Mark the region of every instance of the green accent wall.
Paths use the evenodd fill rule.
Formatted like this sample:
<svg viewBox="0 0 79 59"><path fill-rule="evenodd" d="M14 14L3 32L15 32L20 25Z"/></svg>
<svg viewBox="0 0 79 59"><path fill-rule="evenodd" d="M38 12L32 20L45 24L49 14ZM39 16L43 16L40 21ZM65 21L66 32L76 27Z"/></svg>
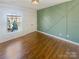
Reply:
<svg viewBox="0 0 79 59"><path fill-rule="evenodd" d="M67 2L57 5L42 9L37 11L37 18L38 20L37 21L38 27L37 27L39 31L42 31L50 34L64 38L68 40L69 40L79 43L79 0L72 0L74 1Z"/></svg>

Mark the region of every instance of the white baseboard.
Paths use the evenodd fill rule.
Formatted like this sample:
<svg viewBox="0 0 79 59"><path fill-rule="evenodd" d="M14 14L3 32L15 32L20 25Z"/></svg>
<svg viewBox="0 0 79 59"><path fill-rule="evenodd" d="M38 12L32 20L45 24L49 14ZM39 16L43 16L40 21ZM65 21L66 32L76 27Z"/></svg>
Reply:
<svg viewBox="0 0 79 59"><path fill-rule="evenodd" d="M70 43L74 44L79 46L79 43L74 42L70 40L68 40L64 38L63 38L53 35L40 31L37 31L46 35L47 35L57 38L61 40L63 40Z"/></svg>

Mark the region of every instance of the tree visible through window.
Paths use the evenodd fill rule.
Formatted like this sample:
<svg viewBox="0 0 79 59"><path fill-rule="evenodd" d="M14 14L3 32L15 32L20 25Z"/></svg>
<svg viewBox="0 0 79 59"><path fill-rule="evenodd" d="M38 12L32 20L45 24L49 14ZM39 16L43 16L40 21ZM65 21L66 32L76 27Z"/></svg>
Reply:
<svg viewBox="0 0 79 59"><path fill-rule="evenodd" d="M8 21L7 19L8 23L7 26L8 24L8 30L7 28L8 32L12 32L17 31L20 29L21 21L21 17L20 16L8 15Z"/></svg>

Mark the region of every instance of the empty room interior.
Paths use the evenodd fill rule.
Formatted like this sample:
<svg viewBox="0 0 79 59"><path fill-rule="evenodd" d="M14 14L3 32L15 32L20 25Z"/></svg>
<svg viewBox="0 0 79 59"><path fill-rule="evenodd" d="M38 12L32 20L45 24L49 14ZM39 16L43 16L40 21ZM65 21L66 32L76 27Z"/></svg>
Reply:
<svg viewBox="0 0 79 59"><path fill-rule="evenodd" d="M79 0L0 0L0 59L79 59Z"/></svg>

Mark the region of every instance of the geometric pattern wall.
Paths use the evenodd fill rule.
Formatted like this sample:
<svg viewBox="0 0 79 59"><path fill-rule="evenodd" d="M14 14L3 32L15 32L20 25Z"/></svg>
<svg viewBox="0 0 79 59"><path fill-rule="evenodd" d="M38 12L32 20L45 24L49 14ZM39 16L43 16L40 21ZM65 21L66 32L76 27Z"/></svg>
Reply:
<svg viewBox="0 0 79 59"><path fill-rule="evenodd" d="M38 16L37 15L38 18L38 30L41 31L54 35L64 38L68 40L69 40L79 43L79 0L74 0L69 2L68 2L53 6L49 7L44 9L38 10L38 14L37 12Z"/></svg>

